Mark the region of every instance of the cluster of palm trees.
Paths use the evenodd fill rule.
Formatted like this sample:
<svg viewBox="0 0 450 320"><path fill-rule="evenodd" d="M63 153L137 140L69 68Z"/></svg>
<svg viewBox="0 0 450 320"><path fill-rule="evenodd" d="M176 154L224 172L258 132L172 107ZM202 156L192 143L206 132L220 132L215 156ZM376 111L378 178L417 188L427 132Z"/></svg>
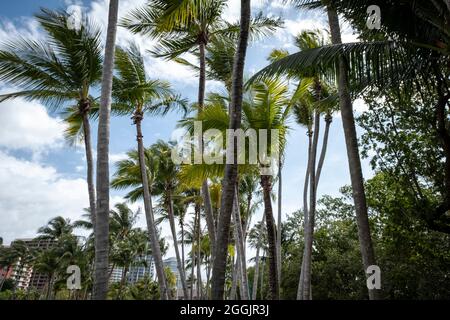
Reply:
<svg viewBox="0 0 450 320"><path fill-rule="evenodd" d="M14 241L9 247L1 247L0 254L0 268L7 270L12 268L18 274L14 275L17 282L21 279L23 270L33 270L34 273L46 276L46 282L44 290L41 294L41 298L50 299L65 297L71 299L85 299L89 297L92 286L94 254L94 240L92 216L89 209L85 209L83 219L72 222L59 216L52 219L44 226L38 229L38 236L31 241L46 244L35 246L23 240ZM110 255L108 275L109 281L113 272L117 267L122 269L121 279L116 291L110 292L110 297L116 299L122 299L124 290L127 285L127 274L131 266L137 266L141 265L150 268L145 257L152 254L149 244L148 233L135 226L141 210L134 211L125 203L118 203L110 213L109 218L110 240ZM69 291L67 287L67 268L74 265L80 267L82 289ZM85 230L90 232L86 237L77 235L78 231ZM164 253L168 249L165 243L161 240L160 247ZM25 289L30 293L31 287ZM6 279L2 279L2 286Z"/></svg>
<svg viewBox="0 0 450 320"><path fill-rule="evenodd" d="M417 27L406 27L390 19L384 22L384 29L373 38L378 41L342 44L338 12L342 14L368 38L363 28L365 8L369 1L290 1L300 8L323 8L327 13L331 37L330 41L318 30L303 31L294 39L299 51L293 54L277 49L269 57L270 64L245 83L244 78L245 57L249 42L274 32L283 22L259 14L252 17L250 0L241 0L241 15L238 23L231 23L221 18L228 2L221 0L160 1L150 0L118 22L118 0L111 0L104 57L99 29L86 16L78 30L68 28L67 13L43 9L35 18L46 33L45 41L22 39L3 44L0 53L0 79L20 90L0 96L0 101L21 97L40 100L53 109L63 112L68 126L66 136L71 141L84 140L86 155L90 221L95 245L93 271L93 299L107 298L109 265L115 262L124 266L124 280L130 259L147 249L144 239L148 237L154 261L161 300L173 298L164 269L157 225L166 218L169 222L184 298L193 298L194 277L197 285L197 297L217 299L231 298L256 299L261 251L267 252L269 292L267 298L280 299L281 265L282 170L290 118L306 128L308 139L308 160L303 190L304 247L298 286L297 299L311 299L311 271L317 192L326 154L333 113L339 110L342 118L364 271L376 264L371 237L352 103L352 99L367 88L385 88L400 80L405 88L431 69L439 97L436 114L436 127L446 155L445 184L450 191L450 141L444 110L450 98L444 73L437 68L442 61L448 62L448 31L445 27L450 10L448 1L433 1L432 12L423 9L424 3L391 5L390 11L410 10L414 21L421 19ZM267 152L277 156L278 172L274 176L265 174L266 164L260 159L256 165L238 164L239 153L217 144L212 148L220 153L233 151L234 162L225 164L176 165L170 159L173 143L160 141L146 149L141 127L145 115L163 115L172 110L185 112L178 125L192 132L196 121L202 121L204 130L217 129L225 136L228 129L279 130L278 142L267 145ZM118 25L157 42L150 54L156 57L175 61L194 69L199 75L198 100L190 106L164 81L149 78L140 48L131 42L127 48L115 47L115 39ZM112 241L114 231L109 210L110 188L129 191L125 197L129 202L143 201L147 232L125 230ZM111 182L109 171L109 121L111 115L131 117L136 128L137 148L129 152L126 159L119 162ZM251 291L247 271L247 243L256 248L255 274ZM90 122L97 119L98 124L96 180L91 140ZM442 195L442 204L435 209L435 216L443 216L450 206L450 197L448 192ZM223 83L224 92L205 92L208 79ZM251 219L260 204L264 210L263 220L251 228ZM278 182L278 220L274 218L273 185ZM185 244L190 244L190 278L186 274ZM183 57L186 53L198 57L198 64L191 63ZM101 86L101 98L92 97L92 91ZM371 288L368 298L377 299L378 291ZM322 116L325 128L319 153ZM194 212L192 224L185 223L192 208ZM194 137L192 144L203 145L202 137ZM389 1L376 1L386 10ZM133 215L128 212L128 222L132 225ZM234 135L228 143L238 144ZM212 146L204 145L205 153ZM206 280L202 281L204 267Z"/></svg>

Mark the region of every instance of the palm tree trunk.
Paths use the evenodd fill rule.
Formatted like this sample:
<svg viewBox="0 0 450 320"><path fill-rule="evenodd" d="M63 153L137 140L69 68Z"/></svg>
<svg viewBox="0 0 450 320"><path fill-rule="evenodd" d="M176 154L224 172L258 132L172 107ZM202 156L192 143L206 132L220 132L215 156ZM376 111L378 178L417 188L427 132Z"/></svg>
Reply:
<svg viewBox="0 0 450 320"><path fill-rule="evenodd" d="M195 261L194 240L193 239L192 243L191 254L191 280L190 295L190 299L193 300L194 298L194 287L195 283L194 279Z"/></svg>
<svg viewBox="0 0 450 320"><path fill-rule="evenodd" d="M322 144L322 148L317 168L316 175L316 179L315 186L316 190L317 190L325 158L327 150L327 146L328 142L330 125L331 125L332 121L332 116L328 113L325 117L325 127L323 139Z"/></svg>
<svg viewBox="0 0 450 320"><path fill-rule="evenodd" d="M235 300L236 298L237 284L238 280L239 268L238 259L237 257L236 262L232 261L232 270L233 268L232 275L232 283L231 287L229 300Z"/></svg>
<svg viewBox="0 0 450 320"><path fill-rule="evenodd" d="M235 194L234 207L234 219L236 238L237 252L238 262L240 267L241 275L240 273L241 286L240 284L241 292L241 300L249 300L248 284L248 280L246 262L245 247L244 245L242 225L240 217L239 203L238 192L238 187L236 186Z"/></svg>
<svg viewBox="0 0 450 320"><path fill-rule="evenodd" d="M262 262L261 275L260 292L260 299L263 300L264 300L264 295L263 291L264 287L264 281L265 263L266 259L264 254L263 253Z"/></svg>
<svg viewBox="0 0 450 320"><path fill-rule="evenodd" d="M349 83L347 75L348 67L344 57L342 55L339 59L338 89L339 93L339 101L347 152L351 181L354 202L355 206L356 218L364 271L371 265L376 265L369 225L368 213L367 208L361 164L359 154L357 137L351 99L349 91ZM338 16L335 10L328 6L327 10L332 41L333 45L342 43ZM369 299L374 300L378 299L379 292L375 289L369 290Z"/></svg>
<svg viewBox="0 0 450 320"><path fill-rule="evenodd" d="M255 268L253 281L252 292L252 300L256 300L257 294L257 290L259 271L260 247L258 244L256 251L255 264Z"/></svg>
<svg viewBox="0 0 450 320"><path fill-rule="evenodd" d="M83 123L83 129L85 149L87 169L87 179L89 200L90 208L90 212L93 229L94 236L95 236L96 214L96 200L95 196L94 173L94 163L92 151L91 138L91 131L89 119L88 114L88 110L84 110L82 115Z"/></svg>
<svg viewBox="0 0 450 320"><path fill-rule="evenodd" d="M203 294L202 291L202 287L201 266L201 221L200 208L201 207L197 206L196 211L197 217L198 215L197 224L197 240L196 238L197 244L197 298L198 300L202 299Z"/></svg>
<svg viewBox="0 0 450 320"><path fill-rule="evenodd" d="M232 155L234 160L232 164L226 164L222 186L222 191L221 206L216 237L216 256L213 262L212 289L212 299L216 300L220 300L224 299L224 292L225 276L230 225L233 205L234 191L237 178L237 140L233 135L235 150L227 149L228 155ZM235 57L233 67L232 88L231 92L230 115L230 121L229 128L233 130L239 129L241 125L241 117L243 93L243 76L245 60L248 42L250 19L251 14L250 5L251 0L241 0L241 16L240 33ZM228 146L231 141L227 141Z"/></svg>
<svg viewBox="0 0 450 320"><path fill-rule="evenodd" d="M167 193L168 209L169 221L173 239L176 257L177 261L177 265L180 276L180 278L182 285L184 297L187 297L187 290L186 281L183 264L180 255L178 246L178 242L176 230L175 225L175 221L173 209L173 203L171 191L169 190Z"/></svg>
<svg viewBox="0 0 450 320"><path fill-rule="evenodd" d="M269 294L270 292L269 299L274 300L279 300L278 281L277 263L276 261L277 257L276 238L276 227L274 222L271 199L271 191L272 185L271 178L273 177L264 174L261 178L261 185L263 189L264 207L264 213L266 221L267 233L268 237L269 265Z"/></svg>
<svg viewBox="0 0 450 320"><path fill-rule="evenodd" d="M205 213L207 225L209 236L211 240L211 250L212 260L214 260L215 252L215 242L216 238L215 225L213 213L210 196L208 184L206 179L202 184L202 196L205 209ZM206 82L206 65L205 44L202 40L199 44L199 48L200 54L199 58L200 62L199 83L198 100L199 112L202 111L204 105L204 101ZM200 145L203 151L203 144L202 137L199 137Z"/></svg>
<svg viewBox="0 0 450 320"><path fill-rule="evenodd" d="M51 298L52 289L53 283L53 274L49 274L48 278L49 278L47 285L46 300L50 300Z"/></svg>
<svg viewBox="0 0 450 320"><path fill-rule="evenodd" d="M145 159L145 155L141 125L142 117L143 119L142 113L135 113L134 120L136 125L138 146L139 162L142 182L143 190L145 214L150 241L152 249L152 254L154 258L156 271L162 300L168 299L169 297L164 271L164 267L157 233L155 225L152 204L152 202Z"/></svg>
<svg viewBox="0 0 450 320"><path fill-rule="evenodd" d="M182 221L180 222L181 230L181 241L182 259L182 266L184 274L186 275L185 260L185 248L184 231L184 221ZM189 298L188 297L187 294L184 298L185 299Z"/></svg>
<svg viewBox="0 0 450 320"><path fill-rule="evenodd" d="M326 123L322 146L321 154L317 168L315 182L316 196L317 194L317 190L320 177L323 166L326 153L329 134L330 124L331 126L332 119L331 115L325 115L325 123ZM309 170L307 168L305 180L304 195L304 212L308 213L307 204L307 195L309 174ZM303 291L304 273L301 273L298 287L297 296L297 300L302 299ZM311 137L309 134L309 141L308 160L311 153ZM304 270L305 266L304 267L305 257L305 250L303 254L301 270ZM305 216L305 220L308 221L307 217L307 213ZM310 298L312 295L310 289ZM307 225L305 221L305 226Z"/></svg>
<svg viewBox="0 0 450 320"><path fill-rule="evenodd" d="M126 282L126 277L128 270L128 266L125 266L122 273L122 278L120 283L118 292L117 296L117 300L118 300L122 299L122 292Z"/></svg>
<svg viewBox="0 0 450 320"><path fill-rule="evenodd" d="M308 193L310 168L309 164L311 160L312 146L312 130L309 126L307 133L308 137L308 155L307 166L305 176L303 194L303 202L304 224L304 234L306 234L306 230L308 223ZM304 272L305 250L303 250L301 270L299 280L297 292L297 300L301 300L303 295Z"/></svg>
<svg viewBox="0 0 450 320"><path fill-rule="evenodd" d="M277 273L278 281L278 287L279 285L278 291L280 291L281 279L281 231L282 209L282 159L281 152L279 156L278 177L278 195L277 199L278 205L277 230L277 265L278 275Z"/></svg>
<svg viewBox="0 0 450 320"><path fill-rule="evenodd" d="M94 300L105 300L107 296L108 286L108 271L109 209L109 147L110 125L111 98L114 63L115 42L117 29L118 12L119 0L110 0L107 34L101 90L101 96L98 127L97 152L97 184L96 227L94 228L96 233L95 240L95 267L93 297Z"/></svg>
<svg viewBox="0 0 450 320"><path fill-rule="evenodd" d="M252 217L250 213L252 198L252 194L250 193L247 198L247 203L246 207L247 219L245 222L243 229L244 233L244 243L246 242L248 233L251 223L251 219Z"/></svg>
<svg viewBox="0 0 450 320"><path fill-rule="evenodd" d="M304 240L305 244L304 251L304 263L302 263L303 271L302 269L303 276L300 276L303 280L302 300L310 300L311 282L312 247L314 230L316 197L316 176L315 172L316 162L317 148L319 136L320 122L320 112L316 110L314 120L314 133L310 160L308 166L309 166L310 190L310 203L308 219L305 230Z"/></svg>
<svg viewBox="0 0 450 320"><path fill-rule="evenodd" d="M108 275L108 282L110 280L115 267L115 263L113 263L110 271Z"/></svg>
<svg viewBox="0 0 450 320"><path fill-rule="evenodd" d="M216 234L215 225L210 194L208 184L209 183L205 180L202 185L202 195L204 204L206 221L211 247L211 255L213 261L214 259L215 254L216 238Z"/></svg>
<svg viewBox="0 0 450 320"><path fill-rule="evenodd" d="M210 282L211 268L210 259L207 259L206 263L206 299L209 299L210 297Z"/></svg>

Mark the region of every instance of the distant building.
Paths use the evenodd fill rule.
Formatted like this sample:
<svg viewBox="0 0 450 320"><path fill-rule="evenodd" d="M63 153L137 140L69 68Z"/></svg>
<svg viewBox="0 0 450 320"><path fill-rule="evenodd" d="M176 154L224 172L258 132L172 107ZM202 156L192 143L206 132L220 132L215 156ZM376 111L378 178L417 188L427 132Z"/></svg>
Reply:
<svg viewBox="0 0 450 320"><path fill-rule="evenodd" d="M149 277L150 279L153 278L153 259L152 255L147 255L140 257L136 258L134 263L130 266L129 271L127 278L128 283L135 283L140 280L144 279L145 276Z"/></svg>
<svg viewBox="0 0 450 320"><path fill-rule="evenodd" d="M9 267L0 268L0 283L1 283L5 280L11 278L12 274L14 270L13 266L7 266ZM5 248L5 249L9 247L10 246L1 246L0 244L0 247Z"/></svg>
<svg viewBox="0 0 450 320"><path fill-rule="evenodd" d="M120 282L122 278L123 269L124 268L115 266L111 272L111 268L113 267L112 263L109 268L110 275L109 282L112 283Z"/></svg>
<svg viewBox="0 0 450 320"><path fill-rule="evenodd" d="M183 296L183 293L181 279L180 274L178 269L177 260L175 257L170 257L172 258L165 259L163 262L164 266L169 268L176 277L177 281L176 280L177 284L176 286L177 288L177 298Z"/></svg>
<svg viewBox="0 0 450 320"><path fill-rule="evenodd" d="M151 255L145 255L147 256L136 257L133 263L129 267L127 275L127 283L135 283L140 280L147 276L150 278L153 278L153 259ZM109 281L110 283L114 283L122 281L123 267L115 266L111 272L112 265L111 263L109 270L111 274Z"/></svg>
<svg viewBox="0 0 450 320"><path fill-rule="evenodd" d="M17 287L21 289L27 289L31 288L35 289L39 291L43 291L47 284L49 279L47 275L38 272L33 270L33 267L27 264L22 264L19 258L19 260L14 266L11 274L11 278L15 280ZM31 250L42 250L49 249L56 245L56 241L51 239L44 239L37 238L33 239L18 239L14 240L12 244L19 241L24 242L27 247Z"/></svg>

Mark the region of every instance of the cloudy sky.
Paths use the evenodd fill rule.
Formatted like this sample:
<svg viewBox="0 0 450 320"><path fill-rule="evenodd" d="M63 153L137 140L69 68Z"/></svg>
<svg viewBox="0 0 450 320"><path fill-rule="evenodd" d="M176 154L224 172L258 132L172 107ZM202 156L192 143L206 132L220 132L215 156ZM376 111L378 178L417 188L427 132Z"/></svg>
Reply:
<svg viewBox="0 0 450 320"><path fill-rule="evenodd" d="M75 220L81 216L83 208L88 207L87 187L85 177L85 159L83 146L68 146L63 139L64 124L58 114L47 111L46 106L39 103L18 99L0 104L0 235L6 244L17 238L32 237L36 235L36 230L54 217L59 215ZM305 29L326 27L325 15L321 12L301 12L278 1L252 0L253 15L262 10L268 15L284 17L284 28L279 30L272 36L251 44L246 63L246 73L250 75L267 64L266 58L272 49L281 47L294 53L293 36ZM42 32L31 17L40 7L65 9L72 5L79 5L105 29L107 18L108 0L82 1L54 0L21 0L3 2L0 14L0 42L18 35L37 38L42 37ZM291 120L284 173L283 194L283 215L294 211L301 207L302 186L306 162L307 137L304 130ZM350 183L341 121L336 114L331 128L328 152L318 194L338 194L340 186ZM196 75L186 68L175 63L160 60L147 56L145 61L149 77L169 80L176 90L191 101L195 101L197 84ZM111 163L124 158L124 153L135 146L135 133L130 118L113 118L111 125ZM159 139L169 140L180 116L175 113L162 118L146 118L143 125L145 143L149 145ZM151 40L135 36L123 29L118 30L118 43L124 45L131 40L137 41L143 49L149 49L155 44ZM240 10L240 0L231 0L224 15L227 20L236 21ZM120 16L125 15L130 9L143 4L146 0L120 0ZM355 41L356 37L348 26L343 24L344 42ZM123 201L124 192L112 191L112 204ZM366 179L372 174L366 160L362 165ZM7 84L0 82L0 94L13 90ZM210 90L220 90L220 84L211 82L206 86ZM170 243L169 228L163 227L163 234ZM360 103L355 103L356 110L361 111L365 107ZM95 146L96 124L92 127ZM138 224L145 226L143 216ZM260 211L254 221L260 220ZM138 203L132 206L136 208L142 204Z"/></svg>

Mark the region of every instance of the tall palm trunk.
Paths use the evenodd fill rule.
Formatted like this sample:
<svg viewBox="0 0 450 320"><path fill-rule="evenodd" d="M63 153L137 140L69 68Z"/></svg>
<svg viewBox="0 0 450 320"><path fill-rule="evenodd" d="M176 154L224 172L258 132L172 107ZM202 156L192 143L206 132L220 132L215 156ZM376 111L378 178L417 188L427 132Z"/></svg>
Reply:
<svg viewBox="0 0 450 320"><path fill-rule="evenodd" d="M257 246L255 262L255 267L253 283L252 294L252 300L256 300L257 298L257 288L259 275L260 263L261 240L259 239L258 238ZM265 222L264 215L261 222L261 229L259 230L259 234L263 233L264 225L264 220Z"/></svg>
<svg viewBox="0 0 450 320"><path fill-rule="evenodd" d="M309 183L310 165L312 149L312 145L313 131L310 125L307 132L308 138L308 155L307 166L305 176L303 194L303 202L304 224L304 234L306 234L306 230L308 223L308 191ZM301 270L299 280L297 292L297 301L302 299L303 292L304 274L303 269L304 271L305 254L305 250L303 250Z"/></svg>
<svg viewBox="0 0 450 320"><path fill-rule="evenodd" d="M113 263L109 272L108 277L108 282L110 280L115 267L115 263Z"/></svg>
<svg viewBox="0 0 450 320"><path fill-rule="evenodd" d="M49 274L48 277L47 287L46 296L46 300L50 300L51 298L52 286L53 278L53 274Z"/></svg>
<svg viewBox="0 0 450 320"><path fill-rule="evenodd" d="M210 295L210 279L211 271L210 256L208 259L207 257L205 262L206 268L206 299L209 299Z"/></svg>
<svg viewBox="0 0 450 320"><path fill-rule="evenodd" d="M142 131L141 124L143 117L143 113L136 112L133 118L136 126L138 147L139 163L142 182L143 190L145 214L150 241L152 249L152 254L154 258L156 272L162 300L165 300L169 298L168 290L164 272L164 267L159 243L155 225L150 190L146 165Z"/></svg>
<svg viewBox="0 0 450 320"><path fill-rule="evenodd" d="M201 300L203 295L202 290L202 286L201 265L201 223L200 206L197 206L195 212L196 210L197 220L197 234L196 232L197 239L196 237L197 245L197 259L196 257L197 263L197 299Z"/></svg>
<svg viewBox="0 0 450 320"><path fill-rule="evenodd" d="M239 268L238 258L237 258L235 263L233 258L232 263L232 282L231 287L229 300L235 300L236 298L237 284L238 280Z"/></svg>
<svg viewBox="0 0 450 320"><path fill-rule="evenodd" d="M317 190L320 177L323 166L327 148L329 133L330 126L333 118L329 114L325 116L325 122L326 124L323 138L322 147L320 158L318 164L316 173L315 182L316 196L317 194ZM305 227L308 221L307 192L309 183L309 165L306 173L304 189L304 212L306 212L305 219ZM301 300L303 293L304 273L301 273L299 281L298 289L297 294L297 300ZM308 159L310 158L312 143L311 135L309 134L309 142ZM305 254L304 250L303 254L301 270L304 270Z"/></svg>
<svg viewBox="0 0 450 320"><path fill-rule="evenodd" d="M369 225L368 215L361 164L359 154L357 137L353 112L351 99L349 91L348 68L345 58L342 55L339 59L338 70L338 81L339 101L347 152L351 181L354 202L358 229L358 233L364 269L365 271L371 265L376 265ZM328 6L327 10L332 41L333 45L342 43L338 16L335 10ZM369 299L373 300L378 299L379 294L376 288L369 290Z"/></svg>
<svg viewBox="0 0 450 320"><path fill-rule="evenodd" d="M259 270L260 250L260 246L258 245L256 249L255 264L255 268L253 281L252 290L252 300L256 300L257 294L257 288L258 282Z"/></svg>
<svg viewBox="0 0 450 320"><path fill-rule="evenodd" d="M250 213L252 198L252 193L250 192L247 198L246 210L247 216L247 220L245 221L243 229L244 233L244 243L246 243L247 237L251 223L251 219L252 217Z"/></svg>
<svg viewBox="0 0 450 320"><path fill-rule="evenodd" d="M214 218L211 199L208 184L209 183L205 180L202 185L202 195L204 203L206 221L211 247L211 254L212 260L214 260L216 243L216 234Z"/></svg>
<svg viewBox="0 0 450 320"><path fill-rule="evenodd" d="M281 260L281 231L282 209L282 157L280 152L279 158L278 165L279 163L278 170L278 194L277 198L278 206L277 229L277 265L278 275L277 273L278 281L278 286L279 286L278 290L280 291L281 277L281 265L282 267Z"/></svg>
<svg viewBox="0 0 450 320"><path fill-rule="evenodd" d="M304 246L304 255L303 257L304 261L302 264L301 279L303 279L303 284L301 296L303 300L310 300L311 298L310 294L311 288L311 275L312 253L312 247L314 230L316 197L316 175L315 171L317 150L320 125L320 112L316 110L314 120L314 129L310 160L308 165L310 190L310 199L308 219L307 223L305 225Z"/></svg>
<svg viewBox="0 0 450 320"><path fill-rule="evenodd" d="M266 222L267 232L269 260L269 299L275 300L279 300L278 281L277 263L276 232L276 227L274 222L272 206L271 199L272 181L272 177L268 175L262 175L261 178L261 185L263 189L264 207L264 213Z"/></svg>
<svg viewBox="0 0 450 320"><path fill-rule="evenodd" d="M195 282L194 277L195 263L195 259L194 242L195 244L194 238L192 242L191 255L191 280L190 295L190 299L193 300L194 298L194 288ZM195 239L195 234L194 237Z"/></svg>
<svg viewBox="0 0 450 320"><path fill-rule="evenodd" d="M229 234L235 186L237 177L237 140L233 135L235 149L230 151L227 147L227 153L232 155L234 160L232 164L226 164L222 186L222 191L221 206L216 237L216 252L213 264L212 287L211 299L220 300L224 299L224 290L228 243L229 241ZM233 130L239 129L241 125L241 119L243 92L243 74L249 34L250 16L251 12L250 7L251 0L241 0L241 6L240 33L235 57L233 67L232 88L231 92L230 115L230 121L229 128Z"/></svg>
<svg viewBox="0 0 450 320"><path fill-rule="evenodd" d="M234 225L234 232L236 251L236 274L235 283L236 287L239 286L239 299L242 300L244 295L245 295L244 291L243 282L243 277L241 259L241 255L238 242L237 229L236 225Z"/></svg>
<svg viewBox="0 0 450 320"><path fill-rule="evenodd" d="M175 221L173 207L173 203L172 194L170 190L167 193L169 222L173 239L175 251L177 262L177 266L180 276L184 297L187 297L187 288L185 275L184 270L183 263L180 256L178 245L177 232L176 234Z"/></svg>
<svg viewBox="0 0 450 320"><path fill-rule="evenodd" d="M181 232L181 239L182 263L183 272L186 274L185 261L185 248L184 231L184 221L182 221L180 222ZM187 295L183 298L187 299L188 296Z"/></svg>
<svg viewBox="0 0 450 320"><path fill-rule="evenodd" d="M317 166L315 186L316 190L317 190L322 170L327 150L328 140L329 136L329 132L332 121L332 116L328 113L325 117L325 127L324 134L322 142L322 148L318 164Z"/></svg>
<svg viewBox="0 0 450 320"><path fill-rule="evenodd" d="M126 282L126 278L128 271L128 266L125 266L122 272L122 278L120 282L117 298L117 300L118 300L122 299L122 292Z"/></svg>
<svg viewBox="0 0 450 320"><path fill-rule="evenodd" d="M238 187L236 186L235 194L234 207L234 217L236 236L237 249L238 255L237 255L241 273L240 275L241 285L241 300L249 300L248 284L248 280L246 262L246 256L245 251L244 238L240 214L239 205L238 191Z"/></svg>
<svg viewBox="0 0 450 320"><path fill-rule="evenodd" d="M215 225L213 213L210 196L208 184L206 179L202 184L202 196L205 210L205 214L209 236L211 240L211 252L212 260L214 260L216 242L215 244L216 236ZM206 64L205 45L205 41L200 41L199 46L200 55L199 59L200 65L198 98L199 112L203 109L206 83ZM203 151L203 144L202 137L199 137L200 145Z"/></svg>
<svg viewBox="0 0 450 320"><path fill-rule="evenodd" d="M97 196L95 236L95 271L94 278L93 299L98 300L105 300L107 296L108 286L108 272L109 208L109 150L111 98L114 63L115 42L117 29L118 12L119 0L111 0L110 2L104 62L101 89L101 96L98 127L97 152Z"/></svg>
<svg viewBox="0 0 450 320"><path fill-rule="evenodd" d="M92 143L90 123L89 118L90 102L87 100L80 102L80 111L82 116L84 141L86 158L87 170L87 179L88 191L90 210L91 219L93 227L93 232L95 236L96 214L96 199L95 195L94 172L94 163L92 151Z"/></svg>
<svg viewBox="0 0 450 320"><path fill-rule="evenodd" d="M266 260L265 254L263 254L262 259L261 277L260 290L260 299L263 300L264 300L264 292L263 294L264 286L264 276Z"/></svg>

